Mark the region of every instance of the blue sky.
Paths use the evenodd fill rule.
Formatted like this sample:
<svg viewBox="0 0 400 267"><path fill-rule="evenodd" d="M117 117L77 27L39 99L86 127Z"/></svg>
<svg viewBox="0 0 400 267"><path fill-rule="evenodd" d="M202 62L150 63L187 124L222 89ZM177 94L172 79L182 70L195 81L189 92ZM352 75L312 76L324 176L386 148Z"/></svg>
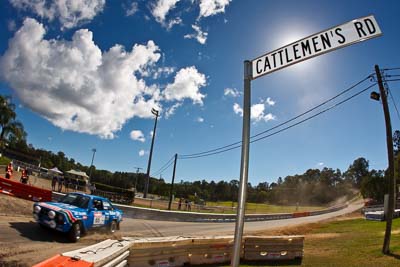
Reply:
<svg viewBox="0 0 400 267"><path fill-rule="evenodd" d="M83 164L90 165L92 147L97 149L94 163L98 169L117 171L135 171L137 166L146 169L154 120L150 110L154 107L162 110L158 125L151 173L155 173L175 154L189 154L205 151L241 140L242 117L243 61L254 58L307 36L357 18L373 14L383 32L383 36L341 49L275 72L252 82L252 103L254 107L251 133L256 134L285 121L333 96L372 73L376 63L383 68L400 67L398 17L399 1L251 1L225 0L117 1L105 0L63 2L72 4L64 7L61 1L4 0L0 4L0 93L11 95L18 104L17 113L28 134L28 142L35 146L56 152L61 151ZM387 166L384 120L381 104L368 98L372 90L378 90L377 86L333 110L286 131L252 145L250 151L249 181L253 184L303 172L310 168L338 168L344 171L358 157L368 158L371 168L382 169ZM198 159L178 160L176 180L230 180L239 178L240 160L240 148L225 153ZM400 109L398 81L388 84L395 100L390 99L393 129L399 129L399 118L394 108L394 102ZM168 182L171 178L172 168L168 168L162 175ZM345 97L370 85L369 80Z"/></svg>

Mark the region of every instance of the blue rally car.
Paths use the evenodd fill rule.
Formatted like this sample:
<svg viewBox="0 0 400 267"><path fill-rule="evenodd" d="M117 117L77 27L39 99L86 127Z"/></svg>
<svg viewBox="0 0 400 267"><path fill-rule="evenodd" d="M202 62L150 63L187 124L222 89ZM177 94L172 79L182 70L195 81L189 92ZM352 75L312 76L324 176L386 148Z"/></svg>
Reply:
<svg viewBox="0 0 400 267"><path fill-rule="evenodd" d="M120 223L122 220L122 211L114 207L108 199L97 196L80 193L70 193L61 198L59 202L36 202L33 206L33 218L41 225L62 232L68 233L69 239L74 242L78 241L82 235L88 230L92 228L105 227L112 233L119 229Z"/></svg>

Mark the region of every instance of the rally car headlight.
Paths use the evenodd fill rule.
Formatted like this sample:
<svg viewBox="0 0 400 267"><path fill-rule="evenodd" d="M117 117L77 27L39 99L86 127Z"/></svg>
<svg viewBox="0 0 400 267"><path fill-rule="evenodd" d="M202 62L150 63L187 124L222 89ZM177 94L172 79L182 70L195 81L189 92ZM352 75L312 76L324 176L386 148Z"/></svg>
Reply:
<svg viewBox="0 0 400 267"><path fill-rule="evenodd" d="M64 220L64 216L62 214L58 214L56 218L56 222L59 224L63 223Z"/></svg>
<svg viewBox="0 0 400 267"><path fill-rule="evenodd" d="M54 219L56 215L56 213L55 212L51 210L51 211L48 212L48 216L50 219Z"/></svg>
<svg viewBox="0 0 400 267"><path fill-rule="evenodd" d="M35 206L34 208L34 212L37 213L39 213L41 209L41 207L39 206Z"/></svg>

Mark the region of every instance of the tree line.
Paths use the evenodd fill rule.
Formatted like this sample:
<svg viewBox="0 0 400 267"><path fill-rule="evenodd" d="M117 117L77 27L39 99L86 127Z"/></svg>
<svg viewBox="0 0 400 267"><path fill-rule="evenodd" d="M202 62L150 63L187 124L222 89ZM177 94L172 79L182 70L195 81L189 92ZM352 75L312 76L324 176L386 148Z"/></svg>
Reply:
<svg viewBox="0 0 400 267"><path fill-rule="evenodd" d="M369 161L361 157L351 163L346 171L342 172L338 169L327 168L319 169L310 169L302 174L290 175L283 178L279 177L275 182L261 182L257 185L248 184L248 202L292 205L298 204L305 205L323 205L331 203L335 200L349 198L359 191L366 198L372 198L380 202L383 201L384 194L388 191L388 179L386 170L369 170ZM0 150L7 155L7 150L11 153L13 158L48 168L58 167L63 172L73 169L79 170L89 173L89 167L77 162L73 158L69 158L62 152L55 153L42 149L36 149L33 145L26 142L26 133L21 122L16 119L15 106L9 97L0 96ZM184 197L196 202L209 201L237 201L239 181L234 179L230 181L207 181L203 179L198 181L190 182L182 180L175 184L173 194L177 197ZM136 186L136 191L143 191L145 186L145 173L113 172L105 170L98 170L93 165L91 181L103 186L111 191L115 188L132 189ZM171 185L163 179L151 177L150 182L149 193L162 196L168 198ZM396 159L400 148L400 131L395 131L393 136ZM396 164L396 178L398 173Z"/></svg>

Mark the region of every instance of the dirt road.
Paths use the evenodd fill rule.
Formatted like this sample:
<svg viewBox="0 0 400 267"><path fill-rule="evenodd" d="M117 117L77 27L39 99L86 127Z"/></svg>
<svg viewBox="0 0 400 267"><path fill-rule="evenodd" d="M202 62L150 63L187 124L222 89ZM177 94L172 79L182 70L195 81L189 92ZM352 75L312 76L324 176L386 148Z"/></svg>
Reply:
<svg viewBox="0 0 400 267"><path fill-rule="evenodd" d="M75 244L70 244L64 235L47 229L43 229L36 224L31 217L32 202L22 200L0 195L0 264L10 264L17 263L22 266L28 266L41 261L57 254L86 246L111 237L103 232L94 233L90 233L81 239L79 243ZM192 236L233 234L234 230L234 223L200 223L174 222L143 220L133 219L128 218L123 221L121 228L114 237L118 239L124 236L137 237L178 236ZM286 227L296 226L301 224L317 222L349 213L353 212L361 207L362 203L353 203L348 208L333 213L316 216L282 220L258 222L249 222L245 224L245 234L254 233Z"/></svg>

